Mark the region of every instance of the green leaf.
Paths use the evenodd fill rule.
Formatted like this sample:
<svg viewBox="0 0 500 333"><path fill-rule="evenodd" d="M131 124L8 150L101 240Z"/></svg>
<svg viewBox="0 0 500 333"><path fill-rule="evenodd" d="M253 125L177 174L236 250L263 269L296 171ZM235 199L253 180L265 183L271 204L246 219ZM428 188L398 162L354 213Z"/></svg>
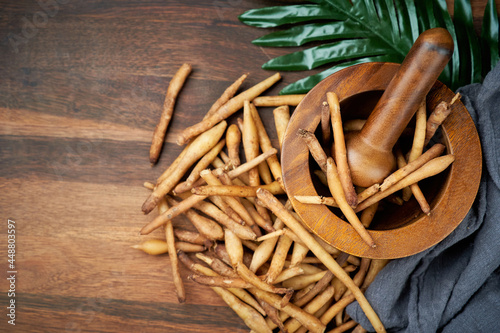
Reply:
<svg viewBox="0 0 500 333"><path fill-rule="evenodd" d="M429 29L433 27L437 27L438 25L435 19L433 11L433 5L432 0L425 0L421 1L416 1L416 14L418 18L419 26L419 31L424 31Z"/></svg>
<svg viewBox="0 0 500 333"><path fill-rule="evenodd" d="M364 2L361 2L360 0L360 5L363 5L364 9L365 10L368 17L374 17L372 18L378 17L378 15L376 9L372 0L364 0Z"/></svg>
<svg viewBox="0 0 500 333"><path fill-rule="evenodd" d="M409 48L403 44L399 43L401 39L398 32L397 36L392 29L391 20L380 20L375 10L367 9L367 5L362 0L354 1L353 5L348 10L341 6L339 6L337 2L333 0L325 0L325 2L329 4L333 10L337 11L345 16L346 20L350 20L357 23L360 28L361 35L369 33L374 35L373 39L377 39L382 43L386 44L387 50L392 53L406 54Z"/></svg>
<svg viewBox="0 0 500 333"><path fill-rule="evenodd" d="M288 85L281 90L279 94L302 94L306 93L321 81L330 75L335 73L345 68L358 64L369 62L391 62L400 63L402 60L400 56L394 55L383 55L385 56L367 57L358 59L340 64L332 67L324 71L317 74L312 75Z"/></svg>
<svg viewBox="0 0 500 333"><path fill-rule="evenodd" d="M361 36L358 24L349 20L344 21L338 21L322 23L314 23L295 26L291 28L271 33L252 41L253 44L261 46L285 47L300 46L313 41L319 41L345 38L368 37L369 34L366 33Z"/></svg>
<svg viewBox="0 0 500 333"><path fill-rule="evenodd" d="M395 5L401 38L405 41L405 44L409 46L408 50L419 35L418 26L418 22L416 19L416 10L414 5L413 0L395 0Z"/></svg>
<svg viewBox="0 0 500 333"><path fill-rule="evenodd" d="M390 24L392 42L396 44L400 39L400 35L398 21L395 17L397 17L396 12L394 5L393 0L383 0L379 1L375 1L375 5L377 9L378 14L380 22L389 22Z"/></svg>
<svg viewBox="0 0 500 333"><path fill-rule="evenodd" d="M445 68L439 78L442 82L448 85L452 90L456 90L459 86L460 57L457 46L458 44L453 22L447 9L447 4L445 0L427 0L434 3L433 11L435 14L436 21L438 25L447 29L452 37L455 45L454 51L452 55L451 59L449 63Z"/></svg>
<svg viewBox="0 0 500 333"><path fill-rule="evenodd" d="M241 22L248 25L261 28L275 27L286 24L290 24L314 20L328 19L331 20L339 20L344 18L337 13L332 11L326 6L322 4L304 4L300 5L279 6L267 7L250 10L242 14L238 17Z"/></svg>
<svg viewBox="0 0 500 333"><path fill-rule="evenodd" d="M328 63L335 62L352 58L380 55L387 52L387 48L376 39L348 39L332 43L327 44L288 54L272 59L261 67L264 69L279 71L295 70L307 70L315 68Z"/></svg>
<svg viewBox="0 0 500 333"><path fill-rule="evenodd" d="M499 52L499 21L495 3L495 0L489 0L486 6L483 18L481 33L481 46L483 57L483 77L497 64L500 59Z"/></svg>
<svg viewBox="0 0 500 333"><path fill-rule="evenodd" d="M454 5L454 17L455 29L457 36L459 53L461 58L460 76L458 85L461 86L467 84L481 81L481 59L479 42L474 30L471 5L469 0L455 0Z"/></svg>
<svg viewBox="0 0 500 333"><path fill-rule="evenodd" d="M420 33L418 25L418 20L416 12L416 8L414 0L406 0L406 3L405 1L407 11L408 19L410 22L411 36L412 36L411 40L414 41L417 39Z"/></svg>
<svg viewBox="0 0 500 333"><path fill-rule="evenodd" d="M455 43L455 48L450 61L438 78L453 90L464 84L481 80L480 72L483 68L483 75L500 60L499 49L499 21L494 0L489 0L485 10L480 44L473 29L470 0L455 0L455 20L450 17L446 0L310 0L309 3L256 9L245 12L239 17L243 23L258 27L275 27L290 23L291 27L265 35L253 41L255 45L278 47L297 47L315 41L315 47L288 54L272 59L262 66L266 69L279 70L310 70L329 63L334 63L333 67L321 73L313 75L288 86L281 93L289 93L306 92L326 76L342 68L358 63L378 60L383 61L402 61L420 33L430 28L443 27L449 31Z"/></svg>

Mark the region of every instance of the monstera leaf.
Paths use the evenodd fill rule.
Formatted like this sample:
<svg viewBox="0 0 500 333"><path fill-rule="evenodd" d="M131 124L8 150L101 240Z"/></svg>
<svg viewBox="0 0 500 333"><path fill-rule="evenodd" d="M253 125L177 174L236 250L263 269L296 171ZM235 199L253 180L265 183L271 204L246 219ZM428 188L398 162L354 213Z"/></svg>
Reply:
<svg viewBox="0 0 500 333"><path fill-rule="evenodd" d="M445 0L351 0L318 0L303 4L269 7L250 10L239 16L240 21L251 26L263 28L287 27L263 36L253 41L255 45L267 47L299 47L312 42L315 46L307 48L272 59L263 65L263 69L282 71L300 71L314 69L327 64L334 64L331 68L305 78L289 85L282 90L282 94L304 93L308 91L324 78L341 69L356 64L376 61L389 62L401 62L421 32L434 27L445 27L450 33L455 43L455 49L451 59L439 79L453 90L468 83L480 82L482 78L499 60L499 46L498 42L499 24L494 0L489 0L485 10L480 39L476 34L473 27L471 4L469 0L455 0L453 20L449 13Z"/></svg>

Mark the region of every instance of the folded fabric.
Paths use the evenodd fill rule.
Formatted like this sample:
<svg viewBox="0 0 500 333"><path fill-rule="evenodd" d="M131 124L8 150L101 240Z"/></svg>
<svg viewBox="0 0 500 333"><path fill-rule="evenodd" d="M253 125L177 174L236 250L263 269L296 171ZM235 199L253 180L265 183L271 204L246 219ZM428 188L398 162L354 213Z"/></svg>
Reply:
<svg viewBox="0 0 500 333"><path fill-rule="evenodd" d="M421 253L405 258L393 260L381 271L373 283L366 291L366 296L369 301L389 332L444 332L448 333L475 332L500 332L500 63L486 77L483 83L465 86L458 90L462 95L462 100L470 113L478 131L482 147L483 159L482 177L477 196L473 206L463 221L450 235L437 245ZM374 330L356 302L347 307L347 313L369 331Z"/></svg>

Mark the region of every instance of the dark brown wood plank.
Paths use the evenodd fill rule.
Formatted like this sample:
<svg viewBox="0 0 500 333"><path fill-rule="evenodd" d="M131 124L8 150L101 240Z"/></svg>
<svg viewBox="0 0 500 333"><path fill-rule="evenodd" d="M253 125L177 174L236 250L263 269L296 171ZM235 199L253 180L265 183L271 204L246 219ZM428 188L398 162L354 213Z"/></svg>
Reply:
<svg viewBox="0 0 500 333"><path fill-rule="evenodd" d="M139 186L96 184L86 182L44 181L32 177L24 181L2 179L2 183L10 192L0 194L0 203L3 208L11 201L10 216L17 224L17 248L18 292L16 299L20 316L16 327L30 331L58 330L70 323L70 328L102 332L147 330L152 331L169 329L187 332L198 332L204 324L221 332L237 331L243 327L241 322L211 290L186 280L188 271L182 267L182 276L186 282L188 302L185 306L177 303L173 290L170 265L166 256L150 256L129 247L145 239L137 234L140 227L154 216L143 216L139 209L141 200L149 191ZM177 218L175 224L185 229L193 228L182 218ZM163 233L159 230L146 238L162 238ZM1 290L7 290L7 279L1 282ZM42 324L38 323L37 318L51 318ZM106 193L107 203L101 202L103 198L99 193ZM6 258L6 247L2 246L0 253ZM6 233L5 225L1 226L2 233ZM191 313L196 313L198 317L190 318Z"/></svg>
<svg viewBox="0 0 500 333"><path fill-rule="evenodd" d="M18 44L18 56L5 60L13 67L61 68L72 71L91 72L104 74L112 72L156 75L163 76L173 72L183 62L192 62L196 69L201 69L198 74L213 79L225 80L229 76L235 77L241 74L241 68L256 69L255 63L262 64L272 56L289 51L269 48L264 49L253 46L250 41L262 34L262 30L245 26L237 22L236 17L244 11L243 2L237 7L229 6L222 8L218 2L207 1L191 3L182 2L165 5L153 5L143 4L122 11L112 7L123 8L117 1L103 9L89 4L74 3L75 9L67 15L62 11L48 20L47 24L23 44ZM11 42L4 42L0 50L11 54L17 50ZM13 28L3 32L24 35L22 30ZM61 31L74 31L75 33L61 34ZM212 59L225 59L215 63ZM268 75L262 69L260 75ZM24 22L21 16L18 23ZM232 42L237 37L238 43ZM56 55L50 50L57 50Z"/></svg>
<svg viewBox="0 0 500 333"><path fill-rule="evenodd" d="M78 297L23 293L18 295L18 301L22 302L23 316L16 321L16 330L27 332L58 331L64 330L68 332L116 332L119 326L121 331L140 332L197 332L211 330L223 333L247 331L239 318L226 306L217 306L194 304L180 304L164 302L130 301L114 298L109 298L110 294L104 292L102 297ZM4 303L8 302L7 296L1 295L0 302ZM4 321L1 322L0 329L8 329ZM50 320L38 320L47 316L50 315Z"/></svg>
<svg viewBox="0 0 500 333"><path fill-rule="evenodd" d="M76 73L70 74L63 71L56 71L22 68L15 74L4 78L0 83L0 105L6 110L0 114L2 123L1 132L9 130L9 134L27 135L26 131L33 130L30 125L58 127L74 130L81 128L88 134L88 129L96 127L104 132L108 128L112 129L121 125L129 127L126 131L144 130L140 139L150 136L159 117L166 90L171 77L162 77L121 74L111 74L104 78L87 73L83 74ZM183 127L199 121L225 89L245 71L241 70L237 75L222 80L196 78L196 68L193 76L189 77L177 101L168 136L166 141L175 142L174 138ZM250 87L266 77L257 78L251 74L240 90L241 91ZM110 139L123 140L121 136L110 137ZM277 93L276 89L271 89L269 93ZM13 127L19 125L16 133ZM49 131L42 135L50 135ZM33 132L34 137L39 133Z"/></svg>
<svg viewBox="0 0 500 333"><path fill-rule="evenodd" d="M80 138L61 138L5 137L1 139L2 144L1 153L1 162L11 166L5 169L3 176L7 178L17 178L21 175L39 180L48 180L70 182L109 183L123 184L123 182L140 185L146 180L154 181L151 167L143 162L150 143L146 142L95 140ZM166 148L166 153L173 148L168 155L176 153L179 147L169 144ZM42 163L36 158L41 154L45 155L47 159ZM155 168L155 171L161 173L161 169Z"/></svg>

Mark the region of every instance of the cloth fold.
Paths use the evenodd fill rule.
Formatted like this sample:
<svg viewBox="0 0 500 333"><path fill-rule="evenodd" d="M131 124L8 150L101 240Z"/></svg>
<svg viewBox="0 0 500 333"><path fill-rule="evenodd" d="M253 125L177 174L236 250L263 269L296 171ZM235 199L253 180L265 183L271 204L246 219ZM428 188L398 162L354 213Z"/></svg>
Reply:
<svg viewBox="0 0 500 333"><path fill-rule="evenodd" d="M482 146L483 164L481 183L473 206L459 226L444 240L430 249L406 258L392 260L380 273L366 292L366 296L369 301L389 332L444 332L448 333L475 332L500 332L500 63L485 78L482 84L474 84L463 87L458 90L462 95L462 99L476 126ZM356 302L348 306L347 313L369 331L374 330Z"/></svg>

